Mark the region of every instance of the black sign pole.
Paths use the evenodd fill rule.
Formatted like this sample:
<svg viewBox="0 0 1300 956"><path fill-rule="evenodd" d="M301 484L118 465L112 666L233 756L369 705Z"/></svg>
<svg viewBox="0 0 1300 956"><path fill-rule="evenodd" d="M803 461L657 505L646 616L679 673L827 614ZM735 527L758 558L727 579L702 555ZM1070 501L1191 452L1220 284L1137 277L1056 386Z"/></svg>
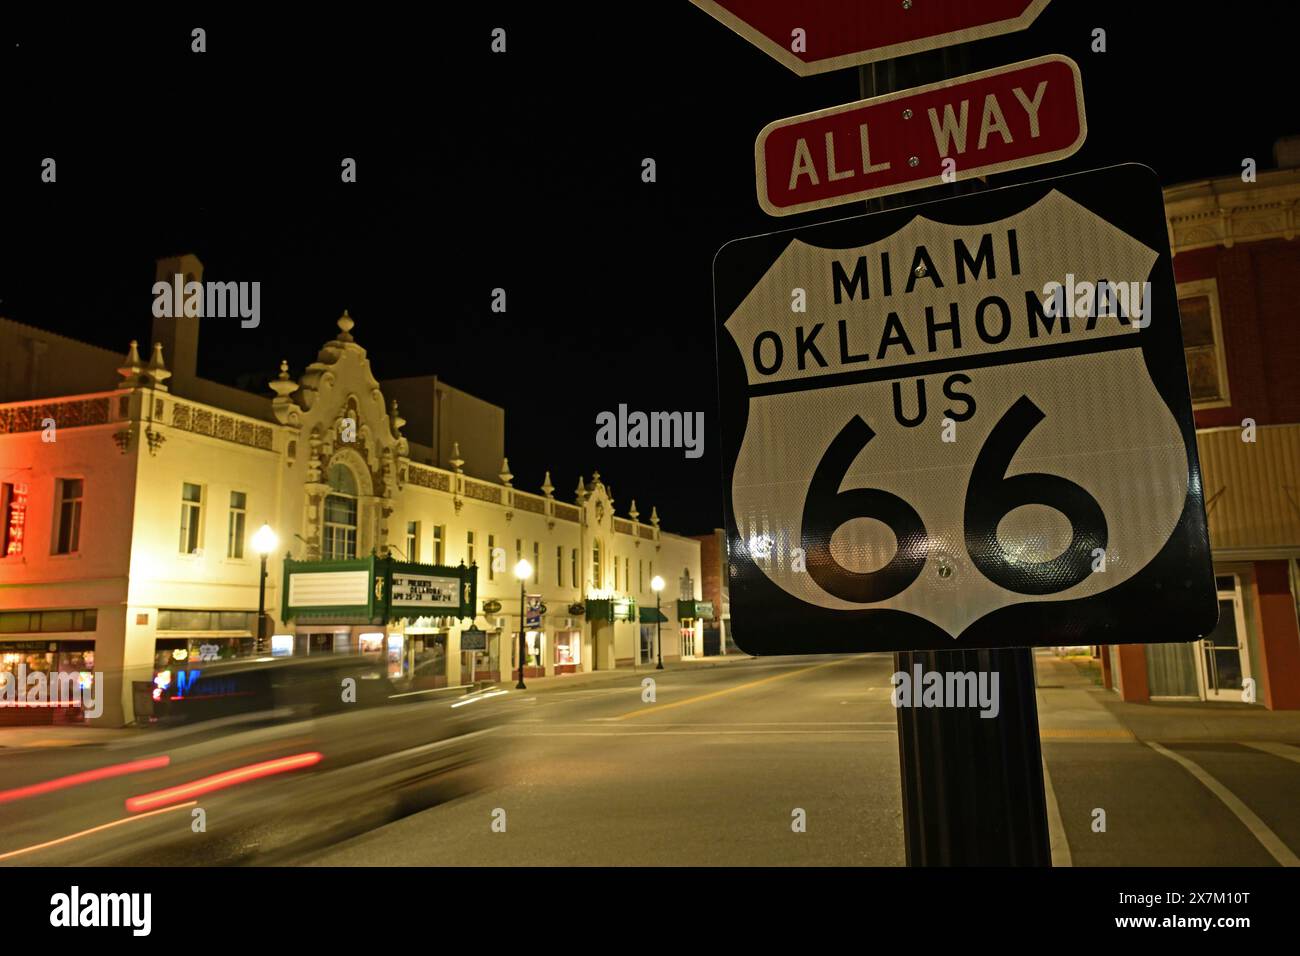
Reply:
<svg viewBox="0 0 1300 956"><path fill-rule="evenodd" d="M998 675L1000 709L996 718L983 718L975 707L898 707L897 714L906 856L908 866L981 865L1051 866L1051 859L1031 648L1012 647L995 649L899 652L895 654L895 672L982 672ZM859 67L861 94L865 98L970 73L968 50L957 46ZM977 179L867 202L869 212L982 188Z"/></svg>

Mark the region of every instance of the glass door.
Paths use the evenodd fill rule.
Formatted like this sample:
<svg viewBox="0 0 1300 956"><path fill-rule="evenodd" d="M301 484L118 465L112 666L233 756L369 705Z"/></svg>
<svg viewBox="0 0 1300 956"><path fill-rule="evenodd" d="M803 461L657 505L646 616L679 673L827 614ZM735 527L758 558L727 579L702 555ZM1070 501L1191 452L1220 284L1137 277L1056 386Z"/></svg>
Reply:
<svg viewBox="0 0 1300 956"><path fill-rule="evenodd" d="M1243 609L1236 575L1217 577L1220 614L1216 628L1198 643L1198 667L1201 686L1206 700L1242 700L1243 679L1250 676L1249 661L1245 645L1245 627Z"/></svg>

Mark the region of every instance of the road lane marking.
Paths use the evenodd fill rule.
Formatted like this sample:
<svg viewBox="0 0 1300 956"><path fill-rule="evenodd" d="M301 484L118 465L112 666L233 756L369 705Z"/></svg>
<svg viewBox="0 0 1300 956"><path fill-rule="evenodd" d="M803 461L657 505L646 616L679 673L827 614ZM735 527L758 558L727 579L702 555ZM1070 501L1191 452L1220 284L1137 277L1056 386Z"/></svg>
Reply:
<svg viewBox="0 0 1300 956"><path fill-rule="evenodd" d="M840 658L811 666L762 678L752 681L674 702L643 707L637 710L627 712L611 719L616 720L624 720L704 701L787 678L850 661L862 659L869 655L864 654L845 658Z"/></svg>
<svg viewBox="0 0 1300 956"><path fill-rule="evenodd" d="M673 727L791 727L804 726L823 727L846 726L885 726L896 727L896 719L887 721L777 721L755 722L672 722ZM589 718L587 723L559 723L547 722L549 726L586 726L590 723L614 720L618 718Z"/></svg>
<svg viewBox="0 0 1300 956"><path fill-rule="evenodd" d="M196 806L197 800L184 803L121 818L117 820L49 841L0 854L0 861L23 854L62 844L95 833L119 826L123 824L151 817L159 814Z"/></svg>
<svg viewBox="0 0 1300 956"><path fill-rule="evenodd" d="M1286 744L1270 742L1258 742L1242 741L1242 745L1286 759L1300 763L1300 748Z"/></svg>
<svg viewBox="0 0 1300 956"><path fill-rule="evenodd" d="M1239 798L1203 768L1189 759L1168 749L1153 741L1146 741L1147 745L1159 753L1180 764L1225 804L1250 831L1280 865L1291 867L1300 866L1300 858Z"/></svg>
<svg viewBox="0 0 1300 956"><path fill-rule="evenodd" d="M1086 739L1090 740L1103 739L1108 739L1128 741L1137 741L1136 735L1127 730L1077 728L1079 729L1062 728L1054 729L1040 730L1040 739Z"/></svg>
<svg viewBox="0 0 1300 956"><path fill-rule="evenodd" d="M613 728L607 731L562 731L558 732L542 731L535 733L505 733L506 737L537 736L553 737L650 736L711 736L728 735L751 736L822 735L836 736L851 735L861 735L896 736L896 731L874 730L827 730L821 731L799 730L786 731L774 730L755 730L741 731L731 730L709 731L636 731Z"/></svg>
<svg viewBox="0 0 1300 956"><path fill-rule="evenodd" d="M1040 757L1047 808L1051 860L1054 867L1072 867L1072 858L1056 793L1052 783L1046 760Z"/></svg>

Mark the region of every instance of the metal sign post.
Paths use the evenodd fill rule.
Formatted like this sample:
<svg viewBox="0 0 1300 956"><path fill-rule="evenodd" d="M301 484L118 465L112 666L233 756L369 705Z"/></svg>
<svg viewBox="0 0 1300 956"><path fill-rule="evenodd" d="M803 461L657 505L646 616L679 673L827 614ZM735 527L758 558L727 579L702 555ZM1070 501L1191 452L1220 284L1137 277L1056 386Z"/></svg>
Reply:
<svg viewBox="0 0 1300 956"><path fill-rule="evenodd" d="M1032 670L1028 653L997 648L1150 641L1150 621L1161 621L1161 640L1191 639L1211 631L1218 614L1161 188L1149 168L1127 165L983 192L728 243L714 259L721 421L733 622L737 641L750 654L898 651L900 673L998 675L999 710L990 718L960 704L899 707L910 859L938 863L1047 863Z"/></svg>

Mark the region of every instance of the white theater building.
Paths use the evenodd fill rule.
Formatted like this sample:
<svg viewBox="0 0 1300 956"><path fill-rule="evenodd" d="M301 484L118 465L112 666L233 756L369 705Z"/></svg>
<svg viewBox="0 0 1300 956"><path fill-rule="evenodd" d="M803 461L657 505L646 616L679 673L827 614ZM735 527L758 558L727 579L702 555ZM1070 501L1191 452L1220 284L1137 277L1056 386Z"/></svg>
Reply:
<svg viewBox="0 0 1300 956"><path fill-rule="evenodd" d="M256 654L260 555L254 549L255 532L268 525L277 542L267 558L265 655L370 653L385 661L391 677L415 689L511 679L522 614L517 559L529 561L526 677L653 664L656 596L650 581L662 577L662 655L668 661L702 654L703 625L713 609L700 599L700 544L662 530L653 508L645 521L633 502L617 502L598 473L578 483L571 502L557 498L549 476L537 494L513 487L504 451L504 411L430 377L379 382L345 312L334 336L298 374L285 364L264 397L199 378L195 372L200 318L161 318L154 321L154 348L128 357L0 318L0 669L102 672L106 724L124 724L147 712L149 691L169 669L195 660ZM159 262L159 275L201 279L202 264L189 255Z"/></svg>

